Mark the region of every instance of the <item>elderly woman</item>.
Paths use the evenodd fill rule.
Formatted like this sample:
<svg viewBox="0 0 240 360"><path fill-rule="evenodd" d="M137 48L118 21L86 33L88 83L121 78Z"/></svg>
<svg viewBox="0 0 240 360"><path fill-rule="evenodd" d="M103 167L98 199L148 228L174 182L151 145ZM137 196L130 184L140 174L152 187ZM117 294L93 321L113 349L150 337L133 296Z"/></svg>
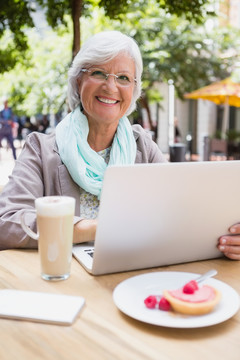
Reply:
<svg viewBox="0 0 240 360"><path fill-rule="evenodd" d="M149 135L138 125L131 126L127 116L135 109L137 100L141 93L142 58L138 47L133 39L117 31L98 33L85 43L75 58L69 71L68 96L69 105L72 111L58 124L55 132L47 135L34 132L29 135L22 151L17 161L11 177L0 198L0 249L36 247L37 243L26 235L20 224L20 215L24 210L34 208L34 200L39 197L53 195L66 195L75 197L76 203L74 233L74 243L93 240L95 236L100 195L104 173L107 165L118 164L149 163L166 161L164 157ZM36 229L35 217L29 215L28 224L31 228Z"/></svg>
<svg viewBox="0 0 240 360"><path fill-rule="evenodd" d="M165 159L158 147L147 133L138 125L131 126L127 116L135 109L137 100L141 93L142 58L138 47L133 39L117 31L111 31L97 34L87 41L75 58L69 72L68 95L69 105L72 111L62 120L56 128L56 132L49 135L33 133L28 136L24 148L17 161L11 177L0 198L0 249L37 247L37 243L26 235L20 224L20 215L24 210L34 208L34 200L39 197L53 195L66 195L75 197L76 201L74 233L74 244L95 239L97 216L104 172L108 165L123 164L164 162ZM240 237L228 235L220 238L219 248L226 255L232 258L240 259ZM34 229L36 228L35 217L28 216L28 225ZM240 233L240 226L236 225L231 228L231 233Z"/></svg>

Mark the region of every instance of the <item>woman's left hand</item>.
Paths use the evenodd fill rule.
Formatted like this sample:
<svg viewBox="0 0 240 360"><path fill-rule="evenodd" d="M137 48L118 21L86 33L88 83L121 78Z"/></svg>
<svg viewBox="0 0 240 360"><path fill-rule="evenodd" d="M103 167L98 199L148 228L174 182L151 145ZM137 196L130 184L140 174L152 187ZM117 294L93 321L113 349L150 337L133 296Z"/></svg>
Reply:
<svg viewBox="0 0 240 360"><path fill-rule="evenodd" d="M239 223L232 225L229 229L229 234L221 236L219 239L218 249L223 252L224 255L229 258L233 260L240 260L240 223Z"/></svg>
<svg viewBox="0 0 240 360"><path fill-rule="evenodd" d="M74 226L73 238L73 242L74 244L91 241L96 239L95 238L97 225L97 219L81 219L81 220L77 222Z"/></svg>

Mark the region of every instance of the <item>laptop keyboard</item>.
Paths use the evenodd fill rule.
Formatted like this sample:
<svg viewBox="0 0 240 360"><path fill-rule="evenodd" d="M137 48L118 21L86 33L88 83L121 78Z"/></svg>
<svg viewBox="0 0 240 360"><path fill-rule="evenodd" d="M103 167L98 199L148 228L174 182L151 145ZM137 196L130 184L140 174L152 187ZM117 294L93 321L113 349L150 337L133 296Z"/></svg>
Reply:
<svg viewBox="0 0 240 360"><path fill-rule="evenodd" d="M94 253L94 249L85 249L84 251L90 256L93 258Z"/></svg>

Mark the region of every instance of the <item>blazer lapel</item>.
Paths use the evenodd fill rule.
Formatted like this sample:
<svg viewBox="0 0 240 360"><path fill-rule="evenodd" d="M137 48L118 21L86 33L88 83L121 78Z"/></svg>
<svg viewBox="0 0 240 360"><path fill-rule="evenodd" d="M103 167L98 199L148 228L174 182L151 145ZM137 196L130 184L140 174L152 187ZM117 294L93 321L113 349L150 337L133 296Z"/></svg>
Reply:
<svg viewBox="0 0 240 360"><path fill-rule="evenodd" d="M76 200L76 207L75 212L76 216L80 216L80 189L78 185L73 181L67 169L64 164L63 164L58 167L58 169L59 179L61 191L61 195L74 197Z"/></svg>

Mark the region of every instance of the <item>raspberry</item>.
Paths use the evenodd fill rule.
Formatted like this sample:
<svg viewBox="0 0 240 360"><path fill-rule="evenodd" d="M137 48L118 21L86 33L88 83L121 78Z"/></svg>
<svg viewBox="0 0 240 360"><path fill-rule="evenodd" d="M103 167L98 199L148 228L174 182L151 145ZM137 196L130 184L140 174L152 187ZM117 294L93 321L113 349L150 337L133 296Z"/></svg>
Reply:
<svg viewBox="0 0 240 360"><path fill-rule="evenodd" d="M162 297L159 302L159 309L165 311L169 311L171 307L171 306L168 300L164 297Z"/></svg>
<svg viewBox="0 0 240 360"><path fill-rule="evenodd" d="M144 302L147 308L155 308L156 304L157 304L157 300L156 296L152 295L148 296L144 301Z"/></svg>
<svg viewBox="0 0 240 360"><path fill-rule="evenodd" d="M192 294L199 288L197 282L194 280L191 281L186 284L185 285L183 288L183 292L187 294Z"/></svg>

